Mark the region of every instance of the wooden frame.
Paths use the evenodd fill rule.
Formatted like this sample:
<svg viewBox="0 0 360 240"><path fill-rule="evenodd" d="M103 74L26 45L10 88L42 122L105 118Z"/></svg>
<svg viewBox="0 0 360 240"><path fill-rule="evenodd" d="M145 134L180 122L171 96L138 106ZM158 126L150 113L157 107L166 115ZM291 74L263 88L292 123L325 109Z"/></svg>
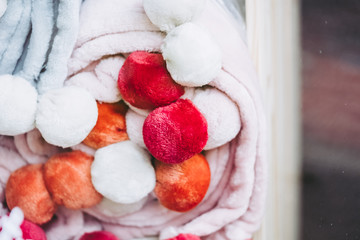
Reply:
<svg viewBox="0 0 360 240"><path fill-rule="evenodd" d="M300 175L301 171L300 156L300 70L299 13L299 1L295 0L246 0L246 20L248 40L248 45L257 69L262 89L268 120L269 138L269 167L270 177L268 193L267 211L260 231L255 235L254 240L295 240L299 238L299 225L300 213L299 209Z"/></svg>

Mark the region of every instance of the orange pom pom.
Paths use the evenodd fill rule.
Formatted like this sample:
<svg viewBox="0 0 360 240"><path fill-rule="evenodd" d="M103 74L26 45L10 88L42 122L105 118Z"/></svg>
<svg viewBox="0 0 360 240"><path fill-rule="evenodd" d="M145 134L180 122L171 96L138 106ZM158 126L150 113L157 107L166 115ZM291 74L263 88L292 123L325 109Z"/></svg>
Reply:
<svg viewBox="0 0 360 240"><path fill-rule="evenodd" d="M74 151L72 152L56 154L48 160L44 166L44 177L46 185L55 202L56 203L71 209L75 209L88 208L94 206L102 200L102 196L97 192L92 184L90 175L91 165L93 161L93 157L80 151Z"/></svg>
<svg viewBox="0 0 360 240"><path fill-rule="evenodd" d="M209 187L211 175L208 163L205 157L200 154L196 154L195 156L179 164L168 164L158 161L155 162L156 178L155 194L162 205L171 210L182 212L189 211L198 205L204 197Z"/></svg>
<svg viewBox="0 0 360 240"><path fill-rule="evenodd" d="M87 137L83 142L83 143L92 148L97 149L104 147L111 144L126 140L128 140L128 136L126 132L126 128L125 115L128 108L123 102L119 102L114 104L104 103L97 103L98 109L98 118L97 122L95 126Z"/></svg>
<svg viewBox="0 0 360 240"><path fill-rule="evenodd" d="M5 192L6 196L6 200L10 210L17 206L21 208L24 213L25 218L30 221L37 224L43 224L47 222L51 219L54 214L56 210L56 206L53 200L52 200L48 191L46 188L42 172L43 164L37 164L33 165L28 165L21 168L13 172L10 176L7 183Z"/></svg>

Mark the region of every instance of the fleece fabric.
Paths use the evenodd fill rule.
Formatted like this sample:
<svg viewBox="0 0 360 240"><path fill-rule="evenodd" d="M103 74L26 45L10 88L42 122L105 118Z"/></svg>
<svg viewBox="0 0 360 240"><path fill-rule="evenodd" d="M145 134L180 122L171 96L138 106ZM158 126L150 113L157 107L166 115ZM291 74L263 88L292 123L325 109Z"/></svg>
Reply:
<svg viewBox="0 0 360 240"><path fill-rule="evenodd" d="M57 30L51 44L51 50L48 56L46 64L46 71L42 72L39 77L38 88L39 93L44 93L52 89L60 88L63 86L67 71L67 66L66 64L71 54L74 45L76 41L77 31L78 33L79 15L80 7L82 0L66 1L68 0L60 0L58 6L55 29Z"/></svg>
<svg viewBox="0 0 360 240"><path fill-rule="evenodd" d="M67 74L67 63L75 43L78 29L81 0L72 1L28 0L10 0L6 12L0 19L0 80L3 90L11 89L6 97L3 93L5 99L0 102L0 109L2 110L0 134L15 136L27 132L34 128L34 117L35 111L42 113L42 109L37 109L41 104L37 106L37 97L38 93L43 94L50 90L62 88ZM44 128L44 124L36 125L50 142L57 145L64 145L61 136L55 136L55 141L51 135L57 135L56 130L62 131L53 126L49 130ZM78 141L70 140L70 144L76 144L82 141L88 133L85 129L81 129L86 135ZM66 125L64 129L72 133L77 130L70 125ZM63 114L61 122L67 121L67 115ZM7 83L10 78L20 84ZM67 106L59 106L64 109ZM37 94L35 98L33 92Z"/></svg>
<svg viewBox="0 0 360 240"><path fill-rule="evenodd" d="M9 3L8 9L0 20L1 41L0 54L0 75L5 74L11 74L15 69L17 62L21 55L23 51L25 42L28 34L30 30L30 21L31 9L32 1L14 0ZM3 30L6 33L2 33Z"/></svg>
<svg viewBox="0 0 360 240"><path fill-rule="evenodd" d="M117 223L102 223L106 229L127 239L159 234L161 239L173 237L181 233L191 233L202 236L206 239L248 239L259 226L263 214L266 189L265 123L261 100L255 70L246 46L242 39L237 26L229 13L214 1L208 1L206 7L202 13L194 22L208 32L219 46L222 53L222 68L218 76L210 82L211 86L224 93L237 107L240 113L241 131L231 142L212 150L206 152L213 178L210 184L208 194L200 205L190 212L181 214L166 210L155 201L150 199L140 211L117 219ZM69 78L72 84L90 85L94 82L84 80L76 77L87 71L91 65L109 55L122 55L126 57L129 53L135 50L143 50L155 52L159 52L165 35L155 26L151 24L142 7L142 1L109 0L100 2L93 0L86 0L82 6L80 20L80 28L77 42L69 63Z"/></svg>
<svg viewBox="0 0 360 240"><path fill-rule="evenodd" d="M31 32L30 37L25 50L21 59L20 59L16 69L15 68L15 73L19 76L29 81L32 85L36 86L36 82L39 75L45 63L52 35L54 24L54 14L53 10L54 6L54 1L33 0L31 16Z"/></svg>
<svg viewBox="0 0 360 240"><path fill-rule="evenodd" d="M222 68L218 76L210 82L211 86L222 92L233 101L240 113L241 131L231 142L204 153L209 163L212 179L207 193L203 201L190 212L180 213L167 210L158 203L153 195L149 194L145 204L140 210L117 218L105 218L99 220L81 212L62 208L58 209L55 219L45 227L48 239L79 239L85 231L107 230L123 239L142 238L146 236L160 235L160 240L174 237L181 233L189 233L201 236L204 239L229 239L246 240L259 228L265 205L266 181L265 120L255 70L246 46L242 40L235 22L228 13L215 0L209 0L204 10L194 22L209 32L220 47L222 54ZM108 92L114 102L121 98L110 85L117 85L114 76L113 61L110 68L102 68L101 73L109 76L104 83L95 68L111 56L123 60L131 52L138 50L160 52L165 34L150 22L144 11L141 0L86 0L81 6L79 33L75 46L68 64L68 78L65 84L76 85L90 89L95 98L106 97ZM11 172L33 160L35 155L43 157L51 150L45 145L41 150L42 142L39 138L39 144L30 143L28 133L23 136L23 144L15 145L13 137L0 136L0 199L4 200L4 186ZM6 213L5 205L0 213ZM26 151L20 149L27 146ZM9 2L9 8L14 0ZM85 147L79 144L79 148ZM6 17L6 14L0 20Z"/></svg>
<svg viewBox="0 0 360 240"><path fill-rule="evenodd" d="M5 12L7 8L7 0L0 0L0 18L2 17Z"/></svg>
<svg viewBox="0 0 360 240"><path fill-rule="evenodd" d="M30 1L24 0L13 0L8 3L6 11L0 19L0 74L15 74L27 80L34 86L38 85L38 92L43 93L50 89L62 87L67 74L67 62L70 56L75 43L78 30L79 14L81 0L71 1L64 1L34 0Z"/></svg>

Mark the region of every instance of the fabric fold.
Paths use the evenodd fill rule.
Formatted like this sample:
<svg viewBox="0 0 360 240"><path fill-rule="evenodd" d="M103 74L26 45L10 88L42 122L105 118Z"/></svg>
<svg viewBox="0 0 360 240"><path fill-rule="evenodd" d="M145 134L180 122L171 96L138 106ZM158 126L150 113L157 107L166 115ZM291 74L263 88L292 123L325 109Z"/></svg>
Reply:
<svg viewBox="0 0 360 240"><path fill-rule="evenodd" d="M187 213L180 213L172 212L160 206L155 199L150 199L140 211L115 219L110 220L100 216L105 229L113 232L126 239L160 234L161 239L173 237L181 233L191 233L203 236L207 239L248 239L259 226L263 214L266 185L265 139L264 116L256 73L246 46L234 21L224 9L214 1L208 1L206 8L201 15L194 22L208 31L219 45L223 53L223 65L220 75L209 84L225 93L239 108L242 128L240 134L230 143L213 150L207 151L207 158L209 162L213 178L207 196L199 206ZM106 56L120 54L125 55L130 52L140 50L159 52L163 39L165 35L150 23L142 8L141 1L106 0L103 7L93 0L87 0L81 11L79 36L69 63L69 78L66 84L75 84L87 88L87 84L92 84L96 79L87 80L90 75L94 77L92 64L103 61ZM95 88L91 90L94 96L105 93ZM105 19L109 22L109 28L105 29L101 19ZM110 10L108 6L116 6L120 8ZM111 23L125 22L116 26ZM96 83L100 84L101 78L98 78ZM93 17L96 10L97 18Z"/></svg>
<svg viewBox="0 0 360 240"><path fill-rule="evenodd" d="M122 239L127 239L158 236L162 239L170 238L182 233L189 233L201 236L204 239L231 239L242 240L249 239L259 226L264 212L267 174L266 165L266 134L264 114L255 69L237 26L229 13L214 0L209 0L203 12L193 22L209 32L220 48L223 56L222 68L219 74L209 85L219 90L235 103L240 112L241 128L240 133L230 142L214 149L203 151L209 163L212 178L208 191L202 202L193 210L183 213L171 211L161 206L154 195L150 194L141 209L119 217L108 217L95 207L84 211L73 211L61 208L56 214L58 218L45 226L49 239L76 239L87 229L104 229L112 232ZM65 85L75 85L87 89L98 101L115 102L121 99L117 86L117 75L127 55L134 51L160 52L165 34L149 21L142 6L142 0L86 0L81 5L79 19L77 15L81 1L76 1L75 6L68 14L61 14L62 9L69 9L70 1L59 1L59 14L56 25L62 29L56 35L48 58L46 71L40 75L39 89L44 92L49 88L62 86L62 81L66 78ZM46 143L35 129L31 132L13 137L0 137L0 178L1 195L2 199L7 178L12 171L26 164L43 162L54 153L64 151ZM24 67L27 75L35 76L40 66L36 66L33 72ZM10 39L13 33L0 36L0 42ZM69 16L68 20L75 23L74 27L63 21ZM9 1L8 12L11 6L20 0ZM0 43L0 54L4 53L6 49ZM73 149L84 149L81 143ZM0 21L8 18L6 12ZM66 35L70 37L65 41L61 41ZM62 66L67 60L67 69ZM17 25L14 19L11 24ZM0 27L0 33L5 31ZM28 46L33 46L31 40ZM28 66L25 59L24 66ZM65 50L60 52L63 46ZM3 205L2 211L6 211Z"/></svg>
<svg viewBox="0 0 360 240"><path fill-rule="evenodd" d="M0 63L0 74L12 74L15 69L18 60L22 54L24 47L25 42L29 33L31 24L30 19L31 13L31 9L32 1L24 1L14 6L9 4L9 12L10 13L6 12L4 17L0 20L0 26L4 27L8 34L3 34L6 38L3 46L7 46L1 54ZM6 22L7 18L9 14L13 14L16 16L9 16L10 19L15 17L14 21L10 21ZM20 10L21 14L19 19L15 18ZM3 19L5 23L2 22Z"/></svg>

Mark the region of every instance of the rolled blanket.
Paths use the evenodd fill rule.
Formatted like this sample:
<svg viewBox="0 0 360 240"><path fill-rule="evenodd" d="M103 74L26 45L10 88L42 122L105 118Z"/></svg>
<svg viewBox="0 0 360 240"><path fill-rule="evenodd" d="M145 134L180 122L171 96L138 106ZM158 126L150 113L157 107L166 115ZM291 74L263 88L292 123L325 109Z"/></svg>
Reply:
<svg viewBox="0 0 360 240"><path fill-rule="evenodd" d="M104 230L113 233L121 239L129 239L151 237L166 239L174 238L180 234L193 234L206 239L249 239L259 227L264 210L266 189L265 120L255 70L246 46L238 29L238 25L231 15L216 0L208 0L202 11L193 10L198 14L186 25L193 29L202 28L201 32L208 33L210 37L200 38L210 46L218 46L220 50L212 49L212 54L208 56L205 50L201 56L205 59L198 59L196 52L185 52L185 61L187 55L196 60L196 68L190 66L179 73L191 73L180 76L181 83L192 81L191 72L202 67L202 63L212 63L204 67L207 77L198 83L188 85L196 88L185 88L185 94L175 103L178 108L185 106L198 116L208 128L208 146L202 146L204 158L200 154L196 155L198 161L204 159L212 176L205 196L195 208L186 212L171 211L160 204L155 191L144 196L130 196L136 202L114 202L114 196L105 191L106 196L95 206L79 210L71 210L64 207L59 207L53 219L43 227L49 239L81 239L85 232ZM117 86L119 70L132 52L141 51L159 53L168 52L164 58L167 62L176 49L166 49L164 42L168 42L169 36L180 35L178 26L184 23L177 20L167 28L168 34L164 33L150 21L144 9L142 0L86 0L81 4L79 31L76 43L68 63L68 75L65 82L66 88L75 86L87 89L98 102L115 103L122 98ZM67 155L70 150L54 146L46 142L37 129L12 137L0 136L0 184L2 201L4 197L4 188L11 172L25 165L33 164L38 171L48 158L58 153ZM124 176L131 178L131 173L127 173L112 161L111 153L121 153L131 160L142 158L126 149L149 148L148 141L143 141L142 127L148 123L148 115L154 119L157 113L162 114L160 107L152 111L131 106L124 118L129 121L127 132L130 140L95 150L84 145L64 144L75 150L81 149L83 158L90 159L95 155L95 163L100 155L119 171L122 170L120 178ZM56 51L49 55L47 73L40 74L40 88L46 91L48 87L42 84L49 83L50 88L61 85L63 71L50 71L56 67L56 58L64 62L68 52L60 53ZM151 167L141 170L131 182L123 182L136 189L141 181L141 174L145 173L149 182L153 181L153 173ZM208 71L208 66L217 66L222 55L221 69ZM148 152L140 150L145 157L147 166L151 166ZM53 46L59 51L61 42L55 38ZM64 13L58 23L63 27L65 35L67 26L61 25L66 15ZM185 41L198 41L187 34ZM56 102L59 98L47 98L48 103ZM199 87L210 78L211 80L206 87ZM107 170L102 167L91 172L100 172ZM66 1L61 1L60 5L66 8ZM85 178L83 174L79 174L76 179ZM80 150L71 152L79 155ZM148 189L140 189L148 194ZM47 80L54 76L54 81ZM49 123L48 128L55 127ZM77 166L84 167L83 162ZM2 212L7 211L3 205ZM54 110L54 116L59 112ZM139 163L138 167L145 167ZM116 200L121 198L117 195Z"/></svg>
<svg viewBox="0 0 360 240"><path fill-rule="evenodd" d="M143 208L131 214L116 218L104 216L101 212L90 213L102 220L104 228L126 239L160 234L161 239L173 237L180 233L191 233L211 239L245 239L250 238L252 234L259 226L264 209L266 186L265 139L264 117L255 70L245 44L241 38L235 22L228 13L216 1L208 1L205 9L193 22L209 32L215 41L219 45L223 56L221 73L208 84L223 93L236 104L240 112L241 126L241 133L228 144L219 147L205 152L211 171L212 177L208 193L200 205L188 213L178 213L167 210L160 206L157 202L150 198ZM121 1L109 0L100 2L92 0L87 0L82 6L80 20L80 29L78 39L69 64L69 78L65 84L81 86L89 90L100 102L105 100L99 96L117 96L112 92L106 93L107 89L101 83L101 79L96 77L96 66L106 60L109 55L120 56L127 56L129 52L144 50L154 52L159 52L164 36L148 19L142 7L142 1ZM116 85L117 77L113 76L111 84ZM140 116L139 122L141 127L142 120ZM134 118L134 113L129 118Z"/></svg>

